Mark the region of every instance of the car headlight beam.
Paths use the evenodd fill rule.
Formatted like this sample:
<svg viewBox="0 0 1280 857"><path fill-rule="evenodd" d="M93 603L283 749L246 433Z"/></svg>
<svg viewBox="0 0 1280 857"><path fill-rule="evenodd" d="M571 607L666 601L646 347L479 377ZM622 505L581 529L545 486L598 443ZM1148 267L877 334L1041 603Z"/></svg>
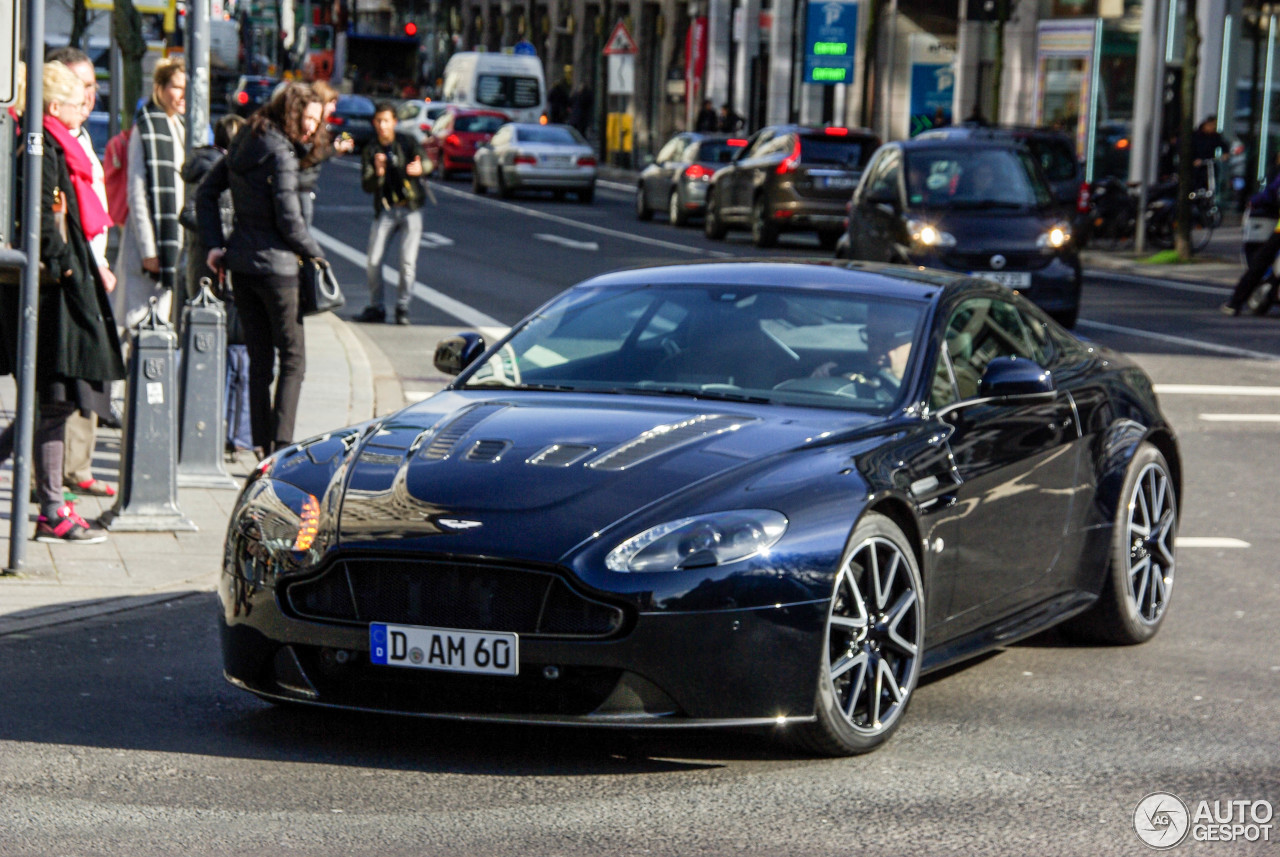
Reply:
<svg viewBox="0 0 1280 857"><path fill-rule="evenodd" d="M955 237L950 233L940 230L932 224L920 220L910 219L907 224L912 242L923 247L934 248L945 248L954 247L957 243Z"/></svg>
<svg viewBox="0 0 1280 857"><path fill-rule="evenodd" d="M605 559L606 568L618 572L655 572L724 565L767 552L785 533L788 522L785 516L773 510L748 509L712 513L679 519L658 525L628 539L613 549Z"/></svg>
<svg viewBox="0 0 1280 857"><path fill-rule="evenodd" d="M1037 240L1037 246L1042 249L1056 250L1064 248L1071 239L1070 226L1064 223L1057 223L1047 231L1039 236Z"/></svg>

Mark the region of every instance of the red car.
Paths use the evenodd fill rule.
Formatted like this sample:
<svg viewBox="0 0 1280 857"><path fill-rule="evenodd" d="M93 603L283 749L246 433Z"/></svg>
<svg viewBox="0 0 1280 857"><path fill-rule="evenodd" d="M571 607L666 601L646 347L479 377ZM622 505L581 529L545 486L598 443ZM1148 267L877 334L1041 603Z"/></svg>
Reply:
<svg viewBox="0 0 1280 857"><path fill-rule="evenodd" d="M424 144L425 153L438 167L442 179L447 179L456 171L470 171L473 166L476 146L489 140L497 129L510 120L506 114L496 111L449 107L435 122Z"/></svg>

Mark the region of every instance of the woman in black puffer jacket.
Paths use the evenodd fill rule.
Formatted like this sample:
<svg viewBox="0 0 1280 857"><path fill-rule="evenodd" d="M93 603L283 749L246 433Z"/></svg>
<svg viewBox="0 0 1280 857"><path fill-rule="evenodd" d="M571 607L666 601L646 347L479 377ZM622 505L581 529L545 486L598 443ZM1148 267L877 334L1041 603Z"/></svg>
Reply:
<svg viewBox="0 0 1280 857"><path fill-rule="evenodd" d="M299 202L299 151L315 136L321 120L322 103L308 85L292 84L249 119L248 127L237 136L226 156L209 172L197 189L197 217L203 242L210 248L206 262L214 269L224 268L233 274L235 302L249 350L250 370L250 410L254 445L265 455L292 443L299 396L305 369L304 329L298 313L299 259L323 258L323 253L308 231ZM234 210L234 228L229 238L223 241L217 197L229 187ZM270 392L276 352L281 365L273 405Z"/></svg>

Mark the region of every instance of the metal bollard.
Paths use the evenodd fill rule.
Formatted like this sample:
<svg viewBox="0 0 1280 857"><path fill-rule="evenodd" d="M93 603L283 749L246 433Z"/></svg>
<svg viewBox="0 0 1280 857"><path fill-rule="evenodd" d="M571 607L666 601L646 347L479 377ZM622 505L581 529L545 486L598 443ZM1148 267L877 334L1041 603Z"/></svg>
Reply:
<svg viewBox="0 0 1280 857"><path fill-rule="evenodd" d="M181 379L177 481L180 486L237 489L242 486L225 470L224 459L225 434L226 316L222 303L213 295L210 278L201 278L199 292L184 307L182 319L183 342L180 366Z"/></svg>
<svg viewBox="0 0 1280 857"><path fill-rule="evenodd" d="M119 491L114 507L100 517L100 523L110 531L194 531L198 528L178 507L176 470L177 446L174 369L176 337L172 325L160 317L154 297L149 312L133 332L126 397Z"/></svg>

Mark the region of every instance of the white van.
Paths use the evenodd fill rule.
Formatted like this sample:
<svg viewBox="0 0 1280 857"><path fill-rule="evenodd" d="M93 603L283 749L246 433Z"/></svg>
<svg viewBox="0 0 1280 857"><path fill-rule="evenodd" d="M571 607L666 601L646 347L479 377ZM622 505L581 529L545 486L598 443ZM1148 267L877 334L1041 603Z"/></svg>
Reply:
<svg viewBox="0 0 1280 857"><path fill-rule="evenodd" d="M547 108L545 77L541 61L537 56L471 52L459 52L450 58L444 70L441 100L470 107L499 110L516 122L534 123L542 121Z"/></svg>

